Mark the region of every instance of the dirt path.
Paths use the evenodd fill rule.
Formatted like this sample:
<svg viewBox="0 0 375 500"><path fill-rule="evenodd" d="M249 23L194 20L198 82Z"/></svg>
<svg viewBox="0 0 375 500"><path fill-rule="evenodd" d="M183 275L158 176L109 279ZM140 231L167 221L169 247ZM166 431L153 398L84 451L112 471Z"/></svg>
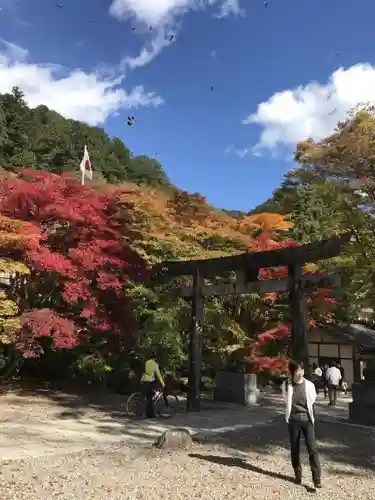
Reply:
<svg viewBox="0 0 375 500"><path fill-rule="evenodd" d="M155 441L158 435L169 427L185 427L198 436L204 436L236 430L240 431L271 422L280 417L283 412L283 406L279 397L263 398L262 407L247 408L234 405L205 402L201 414L186 414L183 405L177 415L169 420L163 420L132 422L125 418L121 409L124 398L112 395L82 396L47 391L38 393L24 394L10 393L0 397L0 456L5 460L59 454L93 448L101 445L122 442L145 444ZM338 408L335 413L339 416L346 412L346 408ZM320 413L330 415L326 408L320 407Z"/></svg>
<svg viewBox="0 0 375 500"><path fill-rule="evenodd" d="M4 500L49 500L54 497L63 500L150 500L154 498L162 500L236 500L240 498L272 500L303 500L312 498L308 488L311 482L305 455L304 486L295 486L291 481L291 470L284 423L279 422L266 427L236 431L215 437L215 441L194 445L191 450L174 454L157 452L149 445L130 445L126 443L103 444L98 448L50 457L31 458L2 463L0 479L0 497ZM374 456L375 434L363 429L345 428L335 424L321 424L318 432L324 470L324 488L316 494L318 498L324 500L334 500L351 499L372 500L374 483Z"/></svg>
<svg viewBox="0 0 375 500"><path fill-rule="evenodd" d="M12 393L0 397L0 456L4 459L14 459L56 454L92 448L105 443L123 442L143 444L153 442L166 428L183 426L193 433L205 433L217 430L223 431L227 429L247 427L277 415L281 408L272 403L261 408L248 409L230 405L207 405L199 415L186 414L183 407L171 420L139 421L131 421L124 416L122 408L123 398L113 396L104 401L83 401L80 397L62 393L54 393L23 395Z"/></svg>
<svg viewBox="0 0 375 500"><path fill-rule="evenodd" d="M0 499L5 500L49 500L54 497L63 500L123 500L127 499L194 500L236 500L240 498L272 500L303 500L311 497L306 487L297 487L289 481L291 471L282 404L279 396L264 397L262 407L250 408L215 403L206 401L200 414L186 414L183 410L170 420L132 422L123 417L121 410L122 397L96 394L90 396L48 392L24 394L10 393L0 397ZM343 401L337 409L328 409L325 401L319 401L317 410L319 423L317 429L324 467L325 489L318 493L320 499L329 500L354 499L369 500L373 498L375 459L375 433L370 430L336 423L324 423L334 417L343 420L347 414L347 401ZM192 433L205 438L204 444L196 444L187 452L168 454L155 451L151 444L164 429L175 426L188 428ZM310 480L308 466L305 466L307 486Z"/></svg>

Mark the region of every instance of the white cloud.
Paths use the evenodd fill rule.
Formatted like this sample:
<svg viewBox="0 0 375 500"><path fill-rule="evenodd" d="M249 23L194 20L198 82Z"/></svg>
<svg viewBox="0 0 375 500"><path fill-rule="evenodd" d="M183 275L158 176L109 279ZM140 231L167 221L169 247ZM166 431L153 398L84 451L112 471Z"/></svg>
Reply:
<svg viewBox="0 0 375 500"><path fill-rule="evenodd" d="M4 45L4 49L3 54L7 57L18 61L22 61L26 59L29 54L29 51L17 45L0 38L0 43Z"/></svg>
<svg viewBox="0 0 375 500"><path fill-rule="evenodd" d="M314 83L275 93L265 102L259 104L256 112L248 116L242 123L247 124L258 124L262 129L258 142L253 151L258 153L263 150L274 150L278 146L294 147L296 143L310 137L317 141L332 133L338 122L345 119L348 110L360 103L366 102L375 103L375 67L365 63L361 63L345 69L341 67L333 73L326 84Z"/></svg>
<svg viewBox="0 0 375 500"><path fill-rule="evenodd" d="M148 64L163 51L163 49L174 43L175 39L174 36L171 40L171 34L166 32L163 26L156 30L156 35L147 43L144 46L141 50L138 56L125 56L122 61L120 65L121 69L125 72L128 67L131 70L146 66Z"/></svg>
<svg viewBox="0 0 375 500"><path fill-rule="evenodd" d="M246 147L241 149L238 149L233 146L233 144L231 144L225 149L225 153L228 154L233 153L237 156L242 159L246 157L251 151L250 149Z"/></svg>
<svg viewBox="0 0 375 500"><path fill-rule="evenodd" d="M119 0L113 0L113 1L110 7L110 13L115 17L119 19L125 19L132 18L139 22L154 26L168 22L176 14L183 12L196 4L195 0Z"/></svg>
<svg viewBox="0 0 375 500"><path fill-rule="evenodd" d="M190 10L202 9L217 4L220 10L219 18L233 14L238 15L241 11L239 4L239 0L113 0L110 9L110 14L119 19L133 19L137 21L151 26L155 26L174 22L177 17Z"/></svg>
<svg viewBox="0 0 375 500"><path fill-rule="evenodd" d="M231 15L240 16L244 15L244 11L240 6L239 0L225 0L221 3L219 14L215 17L221 18L226 17Z"/></svg>
<svg viewBox="0 0 375 500"><path fill-rule="evenodd" d="M91 125L102 124L110 115L118 113L121 109L136 108L140 106L157 106L163 103L162 99L153 92L146 92L143 86L138 86L127 92L119 86L124 82L122 77L107 76L99 72L85 72L79 69L70 71L57 65L49 64L40 65L26 61L27 51L5 41L5 50L0 53L0 94L10 91L13 86L18 86L23 90L27 102L32 107L43 104L69 118L83 121Z"/></svg>
<svg viewBox="0 0 375 500"><path fill-rule="evenodd" d="M146 33L151 33L151 40L144 45L138 56L125 56L120 66L122 70L139 68L148 64L159 55L162 51L176 40L180 25L180 17L190 10L200 10L215 5L219 6L219 12L215 17L220 18L227 17L231 15L242 15L243 11L239 4L240 0L112 0L109 11L112 16L120 20L130 20L141 25L152 28L152 33L146 28Z"/></svg>
<svg viewBox="0 0 375 500"><path fill-rule="evenodd" d="M246 147L238 150L236 150L236 154L241 158L243 158L248 155L250 151L249 148Z"/></svg>

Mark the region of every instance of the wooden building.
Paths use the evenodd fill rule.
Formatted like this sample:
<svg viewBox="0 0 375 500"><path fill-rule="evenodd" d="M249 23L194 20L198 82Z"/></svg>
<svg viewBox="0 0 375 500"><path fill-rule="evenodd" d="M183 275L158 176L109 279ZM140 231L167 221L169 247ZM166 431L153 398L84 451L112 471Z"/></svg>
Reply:
<svg viewBox="0 0 375 500"><path fill-rule="evenodd" d="M353 382L363 378L363 370L366 364L366 359L375 359L375 331L361 324L345 324L343 325L334 325L322 328L317 328L309 333L308 345L310 362L316 363L320 366L334 361L341 365L344 370L344 376L350 388Z"/></svg>

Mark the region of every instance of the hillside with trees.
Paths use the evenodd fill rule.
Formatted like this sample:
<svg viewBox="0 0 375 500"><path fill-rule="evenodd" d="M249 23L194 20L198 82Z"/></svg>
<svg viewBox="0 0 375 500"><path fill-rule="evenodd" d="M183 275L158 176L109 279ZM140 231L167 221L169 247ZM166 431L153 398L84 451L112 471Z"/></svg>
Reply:
<svg viewBox="0 0 375 500"><path fill-rule="evenodd" d="M0 297L0 375L5 377L22 364L21 374L46 379L77 379L108 385L122 391L131 390L138 379L140 364L151 350L157 350L164 368L175 374L185 373L187 365L187 337L190 326L190 305L174 293L174 288L184 282L183 277L165 285L155 285L150 279L150 266L161 261L230 255L247 251L254 252L291 246L349 229L354 231L356 239L341 258L304 268L307 274L337 269L348 278L343 291L334 297L331 290L317 290L308 297L310 325L322 324L353 317L359 308L372 304L375 279L371 267L375 229L373 225L374 178L371 165L375 145L365 131L375 126L371 109L352 116L330 137L318 143L309 140L297 146L296 159L301 166L289 174L273 199L250 215L217 209L209 205L203 195L186 193L171 184L158 161L145 156L134 157L119 139L110 139L103 130L64 118L42 105L32 110L26 104L20 90L0 96L0 278L8 282ZM287 296L283 294L254 295L206 299L203 354L204 374L210 377L225 363L230 352L245 345L252 369L262 372L282 372L285 368L290 345L290 320ZM80 186L77 172L85 143L89 148L94 168L94 181ZM285 276L286 269L260 270L260 280Z"/></svg>
<svg viewBox="0 0 375 500"><path fill-rule="evenodd" d="M106 182L114 184L129 182L169 187L170 183L158 160L144 156L134 156L119 138L110 138L101 128L89 126L81 122L65 118L45 106L41 106L31 109L27 106L22 91L15 87L11 93L0 95L0 167L7 171L12 171L18 167L41 170L59 174L70 172L76 173L82 157L84 144L87 145L95 171L95 182Z"/></svg>

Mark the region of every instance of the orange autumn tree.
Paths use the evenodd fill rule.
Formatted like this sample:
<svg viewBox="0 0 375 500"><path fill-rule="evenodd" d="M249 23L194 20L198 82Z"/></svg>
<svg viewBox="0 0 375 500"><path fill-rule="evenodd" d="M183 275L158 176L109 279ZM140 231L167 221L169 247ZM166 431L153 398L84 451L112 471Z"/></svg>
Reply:
<svg viewBox="0 0 375 500"><path fill-rule="evenodd" d="M271 236L284 231L291 229L292 225L287 219L287 217L281 214L277 213L261 213L257 214L249 215L240 221L240 227L245 230L248 229L260 232L267 232Z"/></svg>

